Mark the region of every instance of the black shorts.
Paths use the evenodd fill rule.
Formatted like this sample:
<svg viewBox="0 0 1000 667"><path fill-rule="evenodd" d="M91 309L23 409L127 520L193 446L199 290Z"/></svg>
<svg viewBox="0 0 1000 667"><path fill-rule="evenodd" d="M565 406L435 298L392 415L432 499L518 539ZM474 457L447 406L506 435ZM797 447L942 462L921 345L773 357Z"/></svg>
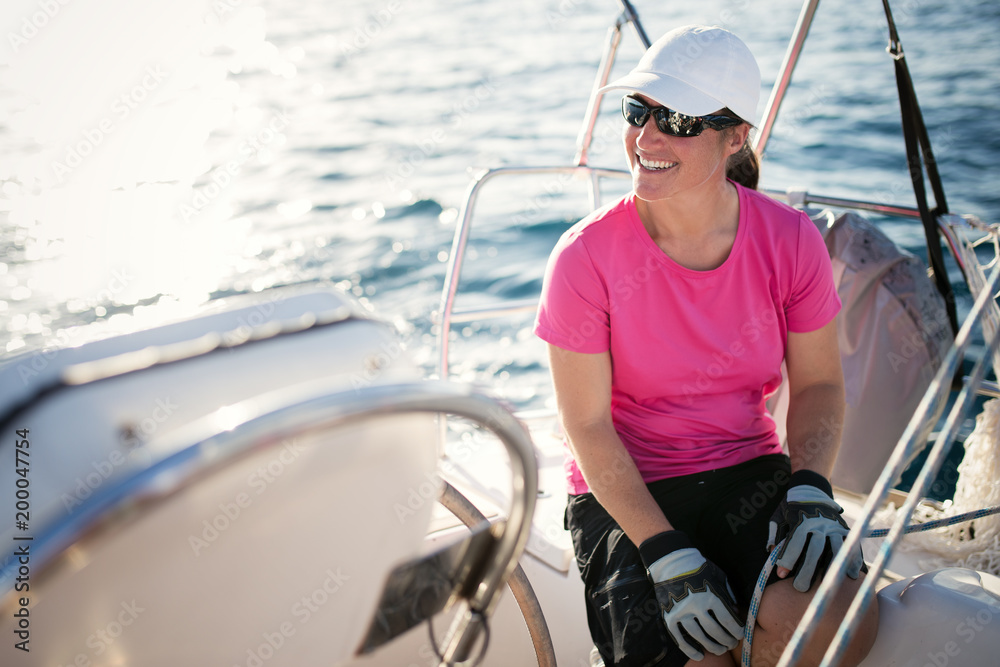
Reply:
<svg viewBox="0 0 1000 667"><path fill-rule="evenodd" d="M791 472L788 456L767 455L732 467L657 481L646 485L673 527L686 533L703 555L724 571L736 597L741 619L745 620L756 581L767 558L768 523L785 493ZM607 666L638 667L674 667L683 665L689 660L669 636L662 621L659 606L636 547L590 492L569 497L566 516L586 594L586 607L591 635ZM774 570L767 584L778 581Z"/></svg>

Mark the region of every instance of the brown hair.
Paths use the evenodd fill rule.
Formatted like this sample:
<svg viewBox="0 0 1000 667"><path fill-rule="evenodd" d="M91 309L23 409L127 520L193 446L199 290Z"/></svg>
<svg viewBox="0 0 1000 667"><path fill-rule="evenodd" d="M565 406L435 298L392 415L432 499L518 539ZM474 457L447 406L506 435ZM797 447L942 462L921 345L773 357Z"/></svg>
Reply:
<svg viewBox="0 0 1000 667"><path fill-rule="evenodd" d="M741 149L729 157L726 166L726 176L731 180L749 189L757 190L760 173L760 162L759 157L752 147L749 135Z"/></svg>
<svg viewBox="0 0 1000 667"><path fill-rule="evenodd" d="M729 157L726 166L726 177L731 180L749 189L756 190L758 185L760 175L761 165L759 155L753 150L749 132L742 148ZM716 113L723 115L745 121L727 107ZM727 129L726 132L732 132L734 129ZM754 126L750 125L752 131Z"/></svg>

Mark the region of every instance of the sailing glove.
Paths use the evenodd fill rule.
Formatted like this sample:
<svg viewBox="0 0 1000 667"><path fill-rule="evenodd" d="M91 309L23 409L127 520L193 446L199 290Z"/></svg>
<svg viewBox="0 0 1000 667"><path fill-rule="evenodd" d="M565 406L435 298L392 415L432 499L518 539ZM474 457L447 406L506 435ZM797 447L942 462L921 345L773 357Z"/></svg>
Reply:
<svg viewBox="0 0 1000 667"><path fill-rule="evenodd" d="M735 598L722 570L705 558L684 533L675 530L661 533L643 542L639 550L662 611L663 620L669 634L691 661L704 659L704 649L718 656L736 647L743 634L743 626L737 619Z"/></svg>
<svg viewBox="0 0 1000 667"><path fill-rule="evenodd" d="M782 540L786 540L778 555L777 566L793 570L798 565L798 570L793 580L793 587L802 593L809 590L824 552L828 550L829 558L835 557L850 530L840 515L844 511L833 499L832 487L827 479L820 474L807 470L800 470L791 475L789 487L784 498L772 516L769 525L769 549ZM863 566L863 557L859 544L849 558L846 574L856 580Z"/></svg>

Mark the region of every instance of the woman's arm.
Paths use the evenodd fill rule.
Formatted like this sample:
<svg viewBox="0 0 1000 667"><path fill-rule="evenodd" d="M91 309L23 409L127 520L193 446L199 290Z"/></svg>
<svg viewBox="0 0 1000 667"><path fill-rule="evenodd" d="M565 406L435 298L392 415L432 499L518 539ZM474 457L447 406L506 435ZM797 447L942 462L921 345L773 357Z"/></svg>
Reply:
<svg viewBox="0 0 1000 667"><path fill-rule="evenodd" d="M593 354L571 352L549 344L550 364L560 418L569 446L586 482L599 502L621 527L632 542L637 545L662 532L673 529L648 491L635 465L614 428L611 417L611 361L609 352Z"/></svg>
<svg viewBox="0 0 1000 667"><path fill-rule="evenodd" d="M789 406L786 428L792 471L811 470L829 478L832 471L841 439L845 405L844 383L835 320L820 329L806 333L788 333L786 363L789 385Z"/></svg>
<svg viewBox="0 0 1000 667"><path fill-rule="evenodd" d="M841 440L845 404L844 383L834 319L821 329L806 333L789 333L786 360L790 394L787 421L787 440L793 475L786 502L793 503L806 502L810 517L817 512L818 503L833 506L825 523L814 519L810 525L794 525L789 535L788 554L779 558L777 572L779 577L786 578L795 563L804 558L803 567L795 581L795 588L801 591L807 591L822 548L813 548L805 553L805 533L819 531L813 541L832 533L846 534L847 528L838 515L839 508L833 500L828 480L832 472ZM861 550L857 550L850 576L857 578L861 562ZM836 550L835 537L831 537L831 546ZM800 482L816 486L797 486Z"/></svg>
<svg viewBox="0 0 1000 667"><path fill-rule="evenodd" d="M683 533L674 530L647 489L634 463L614 429L611 417L611 362L609 353L589 354L571 352L549 345L550 362L562 424L573 454L588 485L600 503L637 547L660 606L665 628L689 658L700 661L709 652L720 655L737 646L743 631L736 613L736 603L723 571L705 558Z"/></svg>

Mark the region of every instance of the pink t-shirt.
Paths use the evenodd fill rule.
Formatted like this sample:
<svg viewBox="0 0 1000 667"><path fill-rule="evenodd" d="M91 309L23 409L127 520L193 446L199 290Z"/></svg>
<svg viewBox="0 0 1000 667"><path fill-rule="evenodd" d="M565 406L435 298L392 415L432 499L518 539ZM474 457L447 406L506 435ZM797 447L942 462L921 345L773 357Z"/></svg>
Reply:
<svg viewBox="0 0 1000 667"><path fill-rule="evenodd" d="M788 332L811 332L829 323L841 308L822 236L806 215L757 192L738 186L740 209L738 229L730 255L720 267L698 272L675 263L654 243L639 218L632 194L577 223L562 236L549 259L534 331L540 338L563 349L584 353L610 352L612 363L612 421L646 482L734 465L757 457L782 451L765 400L779 387ZM589 490L567 447L566 469L570 494Z"/></svg>

